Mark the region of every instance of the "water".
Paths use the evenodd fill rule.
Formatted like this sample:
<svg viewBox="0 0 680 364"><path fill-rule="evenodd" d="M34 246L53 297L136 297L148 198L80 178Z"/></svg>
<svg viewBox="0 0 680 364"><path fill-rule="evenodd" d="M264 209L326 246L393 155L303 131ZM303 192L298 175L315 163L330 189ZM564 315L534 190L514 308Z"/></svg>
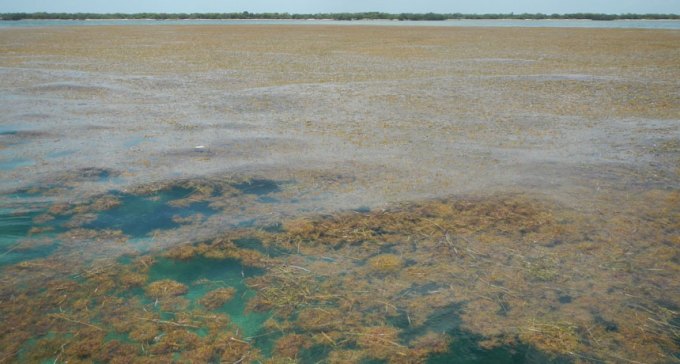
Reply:
<svg viewBox="0 0 680 364"><path fill-rule="evenodd" d="M0 33L0 46L13 50L0 57L0 102L7 110L0 119L0 314L7 330L0 331L0 362L218 362L383 363L467 363L678 362L680 198L677 167L680 154L677 91L677 32L502 28L487 28L448 29L466 22L422 23L431 27L275 27L129 27L51 28L29 27Z"/></svg>
<svg viewBox="0 0 680 364"><path fill-rule="evenodd" d="M120 199L120 206L99 213L97 219L85 225L86 228L99 229L120 229L124 234L134 237L142 237L155 230L170 229L178 227L177 217L184 218L199 214L210 215L215 212L204 202L191 203L185 207L180 207L168 205L169 201L185 198L191 195L194 191L182 188L176 188L168 191L161 191L155 194L140 196L120 194L122 195L113 194L114 197Z"/></svg>
<svg viewBox="0 0 680 364"><path fill-rule="evenodd" d="M304 362L332 361L393 362L406 355L426 363L569 363L576 357L603 360L617 357L618 351L583 341L583 333L571 314L593 313L589 328L602 340L623 335L635 324L615 311L645 307L656 324L656 335L672 335L671 322L677 322L675 298L660 291L634 299L619 294L618 289L655 289L646 283L618 281L621 269L636 270L660 259L653 247L639 247L638 255L624 263L607 255L626 234L624 226L609 223L610 236L599 235L592 225L607 225L601 218L521 195L426 201L388 210L359 209L332 215L285 219L274 227L256 225L223 231L212 239L161 249L150 248L150 253L130 251L114 261L92 261L91 266L74 275L68 246L76 246L80 257L99 250L98 244L137 244L136 239L153 239L151 232L168 234L180 228L176 218L218 213L209 203L234 194L264 196L281 192L279 183L262 179L231 183L191 200L202 187L196 181L140 189L136 194L114 192L71 207L39 201L40 193L17 192L15 199L35 200L34 209L23 213L7 208L0 215L4 274L16 274L12 302L23 302L5 313L10 325L19 325L27 319L50 318L47 332L25 326L28 341L14 340L22 360L60 360L49 348L73 345L61 355L103 362L119 356L126 346L144 345L149 352L134 355L204 361L294 357ZM670 238L674 231L656 231L655 224L638 222L636 235L661 234L661 240ZM25 237L50 239L51 243L13 252ZM595 283L606 298L598 303L585 299ZM585 240L603 248L589 248L589 259L579 249ZM80 330L78 336L55 336L59 330ZM204 219L192 219L181 224L200 227ZM678 355L671 342L662 349L669 355ZM93 215L82 224L71 224L82 216ZM118 349L101 351L102 341ZM605 276L596 282L588 278L594 274ZM107 305L110 299L125 305ZM59 299L58 311L51 305ZM587 263L593 257L599 265Z"/></svg>
<svg viewBox="0 0 680 364"><path fill-rule="evenodd" d="M220 260L201 258L196 258L185 261L176 261L168 259L159 259L152 267L149 273L149 282L167 279L178 281L190 287L185 297L189 299L194 307L200 305L201 299L209 292L218 288L229 287L234 289L233 297L223 304L212 307L214 311L230 315L233 323L237 325L238 329L244 337L254 337L261 331L263 322L270 317L268 313L246 313L246 303L256 293L245 285L246 278L262 274L261 270L245 266L238 260Z"/></svg>
<svg viewBox="0 0 680 364"><path fill-rule="evenodd" d="M46 257L53 253L57 246L54 240L54 231L58 228L58 224L52 221L38 226L33 220L40 215L36 212L27 212L19 213L10 209L0 209L0 248L2 251L0 254L0 267L9 264L17 263L37 258ZM32 229L36 227L47 228L45 231L40 233ZM31 240L24 240L30 236Z"/></svg>
<svg viewBox="0 0 680 364"><path fill-rule="evenodd" d="M341 21L325 20L159 20L88 20L84 21L78 20L22 20L18 21L0 21L0 28L82 26L109 26L132 25L328 25L351 26L406 26L429 27L520 27L595 28L652 29L680 29L680 20L625 20L603 21L579 20L460 20L438 21L404 21L370 20Z"/></svg>
<svg viewBox="0 0 680 364"><path fill-rule="evenodd" d="M15 159L4 160L0 159L0 170L6 171L14 169L21 168L29 167L35 165L35 161L28 159L24 159L19 158Z"/></svg>

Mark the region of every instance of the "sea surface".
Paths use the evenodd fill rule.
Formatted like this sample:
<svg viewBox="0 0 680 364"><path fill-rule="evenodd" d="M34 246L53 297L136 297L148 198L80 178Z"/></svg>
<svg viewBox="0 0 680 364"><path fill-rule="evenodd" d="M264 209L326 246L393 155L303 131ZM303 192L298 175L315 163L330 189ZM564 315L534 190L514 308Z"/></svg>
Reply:
<svg viewBox="0 0 680 364"><path fill-rule="evenodd" d="M0 161L0 363L146 363L169 362L224 363L434 363L474 364L613 363L680 363L680 62L679 30L591 29L586 26L638 26L646 22L474 21L430 22L218 21L27 21L0 23Z"/></svg>

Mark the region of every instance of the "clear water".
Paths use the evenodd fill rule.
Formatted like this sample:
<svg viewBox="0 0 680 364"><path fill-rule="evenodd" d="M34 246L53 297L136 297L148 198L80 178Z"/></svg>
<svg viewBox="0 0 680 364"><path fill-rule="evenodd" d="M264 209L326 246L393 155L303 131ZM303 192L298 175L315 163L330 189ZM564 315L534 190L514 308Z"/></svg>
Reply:
<svg viewBox="0 0 680 364"><path fill-rule="evenodd" d="M39 214L35 212L29 212L19 213L10 209L0 209L0 248L2 251L0 254L0 266L16 263L36 258L45 257L51 254L56 248L55 242L49 242L30 248L22 248L20 242L28 236L31 229L37 225L32 221ZM43 233L32 237L35 238L51 239L50 234Z"/></svg>
<svg viewBox="0 0 680 364"><path fill-rule="evenodd" d="M177 216L186 217L197 214L211 215L215 211L209 207L207 202L197 202L185 207L176 207L168 204L168 202L186 197L192 194L192 190L181 188L175 188L148 195L139 196L126 194L114 194L113 196L119 198L121 202L120 206L99 213L97 219L85 225L86 228L99 229L120 229L125 234L135 238L140 238L155 230L172 229L181 225L172 219ZM141 225L140 221L145 221Z"/></svg>
<svg viewBox="0 0 680 364"><path fill-rule="evenodd" d="M208 292L218 287L230 287L236 290L233 298L214 311L230 314L232 320L239 328L244 337L253 337L261 333L263 323L270 315L266 313L246 313L246 303L256 293L245 285L245 278L262 274L262 270L244 266L239 260L219 260L203 258L198 258L185 261L180 261L168 259L159 259L153 266L149 274L149 282L166 279L171 279L189 285L189 290L185 297L190 300L192 305L199 305L198 301Z"/></svg>

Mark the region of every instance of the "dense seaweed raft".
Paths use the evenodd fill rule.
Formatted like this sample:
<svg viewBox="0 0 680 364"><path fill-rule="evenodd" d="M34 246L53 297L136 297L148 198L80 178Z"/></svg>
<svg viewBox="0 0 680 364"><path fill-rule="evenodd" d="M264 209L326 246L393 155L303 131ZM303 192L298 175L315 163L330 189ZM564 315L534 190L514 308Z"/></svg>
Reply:
<svg viewBox="0 0 680 364"><path fill-rule="evenodd" d="M0 340L5 358L25 362L283 362L504 362L641 361L671 361L678 356L678 241L680 194L676 191L655 190L642 193L635 211L619 210L616 217L575 211L552 200L518 193L455 197L402 204L379 210L360 209L328 215L309 214L268 224L234 227L212 238L165 249L142 248L145 239L203 223L212 213L251 199L285 200L285 188L275 181L212 179L148 185L127 193L109 193L82 204L45 204L30 212L11 214L15 219L26 219L27 236L3 254L3 260L15 253L17 258L5 261L0 309L5 327ZM84 269L73 272L74 260L92 261ZM99 256L111 256L111 249L119 250L120 258L93 259ZM654 200L654 208L640 210L643 201ZM20 191L35 197L50 190ZM116 241L114 249L99 241ZM152 214L152 219L131 218ZM49 250L53 255L34 257Z"/></svg>
<svg viewBox="0 0 680 364"><path fill-rule="evenodd" d="M0 30L0 257L0 363L166 363L680 363L680 63L680 32L672 30L524 29L331 26L131 26Z"/></svg>

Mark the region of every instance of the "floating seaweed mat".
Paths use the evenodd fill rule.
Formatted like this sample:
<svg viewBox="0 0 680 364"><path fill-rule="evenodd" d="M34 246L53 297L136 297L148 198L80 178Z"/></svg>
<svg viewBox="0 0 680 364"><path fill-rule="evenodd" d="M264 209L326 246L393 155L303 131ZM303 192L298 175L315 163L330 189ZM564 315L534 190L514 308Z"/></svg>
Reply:
<svg viewBox="0 0 680 364"><path fill-rule="evenodd" d="M172 360L178 356L200 362L219 361L236 361L242 357L256 356L257 350L245 338L255 335L269 315L265 313L243 313L246 303L253 293L244 284L244 278L260 273L259 269L245 266L233 259L211 259L199 257L185 260L175 260L159 257L144 256L128 261L122 260L117 263L84 272L75 279L54 280L46 287L25 289L22 295L14 297L11 317L8 323L16 324L15 328L34 330L36 335L21 345L14 344L8 347L15 349L18 361L128 361L134 359L140 361ZM33 312L41 321L40 328L32 326L35 322L19 316ZM4 338L16 337L8 333Z"/></svg>
<svg viewBox="0 0 680 364"><path fill-rule="evenodd" d="M165 230L179 227L181 224L192 223L197 216L203 218L212 215L220 209L241 207L255 201L263 203L273 203L279 201L269 195L280 191L279 182L266 179L250 179L242 180L220 179L200 179L175 182L150 184L138 187L129 193L113 193L112 197L118 200L118 204L99 212L96 219L85 225L85 228L121 230L124 234L134 237L142 237L155 230Z"/></svg>
<svg viewBox="0 0 680 364"><path fill-rule="evenodd" d="M158 229L169 229L177 227L196 216L204 216L214 213L215 210L209 207L207 202L192 202L183 207L171 204L192 195L192 190L181 188L170 189L143 196L115 192L110 194L95 197L88 201L80 203L49 203L49 194L54 190L37 188L18 192L8 197L14 197L12 206L0 210L0 246L2 250L0 257L0 264L10 264L48 256L56 250L64 240L69 241L110 239L116 241L123 241L130 237L143 237L151 231Z"/></svg>
<svg viewBox="0 0 680 364"><path fill-rule="evenodd" d="M98 168L86 168L65 172L36 187L22 189L6 196L13 206L0 210L0 249L0 264L6 265L50 256L53 252L66 253L68 248L93 249L87 245L93 242L97 245L112 245L129 242L141 250L145 250L144 242L151 234L192 224L198 224L225 207L235 209L261 198L272 198L266 195L280 190L278 182L265 179L241 179L187 180L149 184L137 187L128 192L115 191L78 202L51 202L54 198L77 183L116 176L117 172Z"/></svg>
<svg viewBox="0 0 680 364"><path fill-rule="evenodd" d="M324 362L337 363L390 362L605 362L630 361L663 363L677 361L679 350L677 323L680 303L677 254L678 194L673 191L653 191L638 196L649 204L620 208L615 216L574 210L549 200L513 194L425 201L377 211L348 212L330 216L311 216L283 221L276 229L245 228L230 230L212 240L179 246L161 253L138 256L83 272L78 280L57 277L36 279L36 287L3 287L1 312L11 330L0 335L2 354L11 360L104 361L147 362L170 361L228 362ZM41 277L64 267L45 263L9 269Z"/></svg>
<svg viewBox="0 0 680 364"><path fill-rule="evenodd" d="M251 266L243 265L241 261L234 259L211 259L199 256L184 260L176 260L164 258L157 259L149 272L148 281L160 282L167 281L177 282L187 290L180 294L187 299L190 307L201 307L216 312L220 312L230 315L232 323L237 324L243 336L252 336L256 335L263 321L269 317L267 313L254 313L244 314L247 301L253 297L255 292L249 289L244 282L246 278L262 274L262 270Z"/></svg>

